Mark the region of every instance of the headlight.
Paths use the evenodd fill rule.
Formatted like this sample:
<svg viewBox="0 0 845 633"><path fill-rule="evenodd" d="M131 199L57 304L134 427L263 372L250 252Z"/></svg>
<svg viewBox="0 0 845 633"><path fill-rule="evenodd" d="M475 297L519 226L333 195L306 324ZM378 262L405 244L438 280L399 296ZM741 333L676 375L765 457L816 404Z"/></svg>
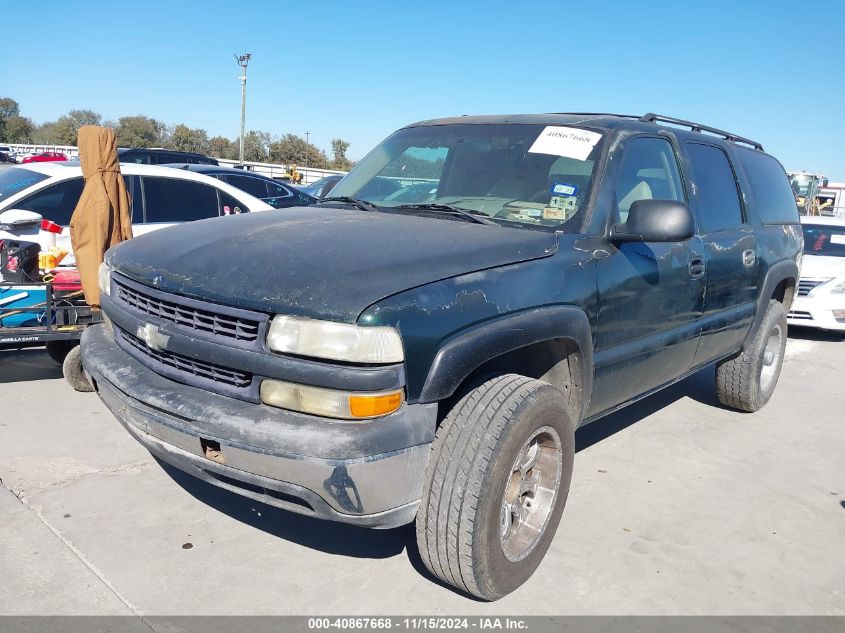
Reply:
<svg viewBox="0 0 845 633"><path fill-rule="evenodd" d="M383 326L361 326L287 316L277 316L272 319L267 336L268 347L273 351L311 357L358 363L387 363L400 362L405 359L400 335L394 328Z"/></svg>
<svg viewBox="0 0 845 633"><path fill-rule="evenodd" d="M105 261L100 264L98 271L98 283L101 294L110 295L111 277L111 269Z"/></svg>
<svg viewBox="0 0 845 633"><path fill-rule="evenodd" d="M842 276L833 278L813 288L809 293L810 297L828 294L845 294L845 276Z"/></svg>
<svg viewBox="0 0 845 633"><path fill-rule="evenodd" d="M830 290L831 294L845 294L845 278L837 278L828 283L835 284Z"/></svg>
<svg viewBox="0 0 845 633"><path fill-rule="evenodd" d="M399 409L403 401L403 390L398 390L389 392L369 393L351 393L297 384L271 379L264 379L260 387L260 396L263 403L280 408L326 417L346 419L367 419L383 416Z"/></svg>

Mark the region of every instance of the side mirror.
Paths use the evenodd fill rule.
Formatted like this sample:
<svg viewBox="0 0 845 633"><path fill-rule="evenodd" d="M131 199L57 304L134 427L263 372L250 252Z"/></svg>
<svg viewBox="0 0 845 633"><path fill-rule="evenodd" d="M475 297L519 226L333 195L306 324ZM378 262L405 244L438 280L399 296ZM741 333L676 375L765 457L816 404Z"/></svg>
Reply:
<svg viewBox="0 0 845 633"><path fill-rule="evenodd" d="M682 202L670 200L657 200L650 199L634 201L630 207L627 222L612 225L609 238L612 243L618 243L635 241L640 242L677 242L684 241L692 237L695 232L695 221L691 210L688 205Z"/></svg>
<svg viewBox="0 0 845 633"><path fill-rule="evenodd" d="M41 225L42 217L40 214L30 211L18 209L10 209L0 214L0 230L9 231L21 231L29 229L33 229L37 232Z"/></svg>

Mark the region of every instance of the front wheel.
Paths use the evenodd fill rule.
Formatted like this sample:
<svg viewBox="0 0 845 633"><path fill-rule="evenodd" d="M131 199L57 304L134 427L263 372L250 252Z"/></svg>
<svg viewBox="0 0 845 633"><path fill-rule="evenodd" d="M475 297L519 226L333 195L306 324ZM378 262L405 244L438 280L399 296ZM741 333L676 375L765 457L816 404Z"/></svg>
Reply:
<svg viewBox="0 0 845 633"><path fill-rule="evenodd" d="M468 593L487 600L495 600L515 590L529 578L540 564L555 534L568 494L574 462L574 428L563 393L551 384L517 375L510 374L491 379L468 393L452 409L438 430L433 445L416 525L417 539L422 559L429 571L444 581Z"/></svg>
<svg viewBox="0 0 845 633"><path fill-rule="evenodd" d="M87 378L84 372L81 360L81 349L79 345L75 345L66 356L63 363L63 375L72 388L79 392L90 392L94 391L93 387Z"/></svg>
<svg viewBox="0 0 845 633"><path fill-rule="evenodd" d="M778 301L772 300L752 341L739 355L719 363L716 370L717 399L724 405L741 411L754 412L763 407L772 396L780 374L784 358L787 335L786 313L782 304Z"/></svg>

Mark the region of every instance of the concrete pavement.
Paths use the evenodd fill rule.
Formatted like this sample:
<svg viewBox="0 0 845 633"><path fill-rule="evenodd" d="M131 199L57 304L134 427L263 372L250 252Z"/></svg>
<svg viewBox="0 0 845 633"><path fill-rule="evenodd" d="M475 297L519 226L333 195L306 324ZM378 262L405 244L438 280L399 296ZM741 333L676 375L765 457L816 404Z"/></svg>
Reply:
<svg viewBox="0 0 845 633"><path fill-rule="evenodd" d="M845 614L845 425L843 421L843 341L836 337L802 331L790 339L782 380L769 406L750 416L716 407L711 369L579 431L574 479L564 519L548 555L535 576L515 593L493 604L476 602L435 583L424 571L409 528L380 532L321 522L258 504L163 468L126 434L94 394L78 394L65 384L56 365L40 350L0 351L0 597L0 614L470 614Z"/></svg>

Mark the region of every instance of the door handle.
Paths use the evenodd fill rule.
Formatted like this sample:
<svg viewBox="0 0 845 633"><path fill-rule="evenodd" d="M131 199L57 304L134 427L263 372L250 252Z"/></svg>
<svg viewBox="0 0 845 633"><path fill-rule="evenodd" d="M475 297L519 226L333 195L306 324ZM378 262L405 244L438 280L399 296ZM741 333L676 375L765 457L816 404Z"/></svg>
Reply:
<svg viewBox="0 0 845 633"><path fill-rule="evenodd" d="M754 250L748 250L744 251L742 255L743 259L743 263L745 267L749 268L753 266L756 262L756 254Z"/></svg>
<svg viewBox="0 0 845 633"><path fill-rule="evenodd" d="M699 279L704 277L705 271L705 263L703 258L698 257L694 257L690 259L689 268L690 279Z"/></svg>

